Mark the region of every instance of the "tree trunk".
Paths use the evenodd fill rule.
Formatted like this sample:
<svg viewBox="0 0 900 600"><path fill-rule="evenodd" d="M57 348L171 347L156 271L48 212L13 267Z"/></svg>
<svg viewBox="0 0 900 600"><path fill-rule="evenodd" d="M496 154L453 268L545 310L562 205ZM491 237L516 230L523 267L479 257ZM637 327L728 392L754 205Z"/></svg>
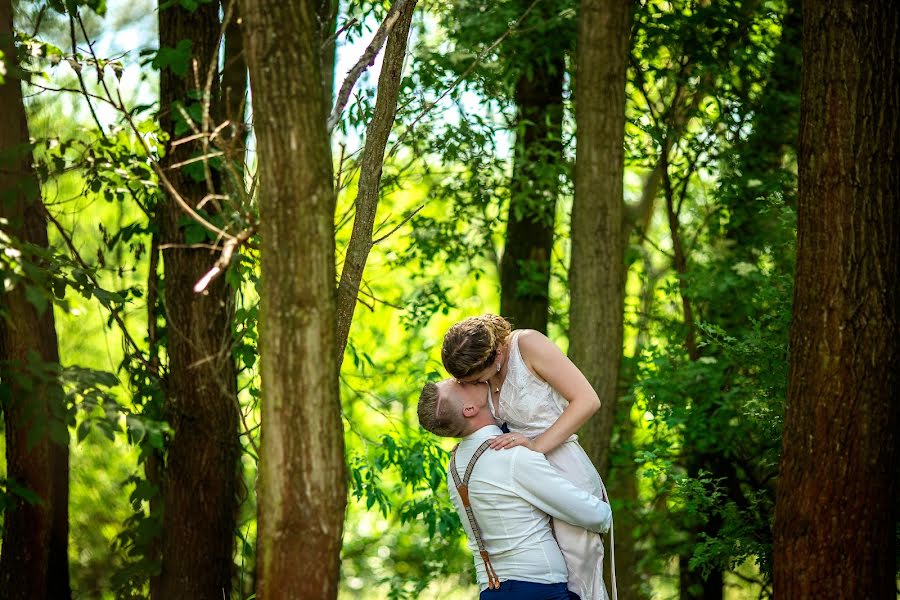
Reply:
<svg viewBox="0 0 900 600"><path fill-rule="evenodd" d="M263 423L258 485L259 513L259 547L258 570L259 598L335 598L337 594L342 530L346 501L346 470L338 386L334 246L334 195L322 79L322 46L316 14L317 0L241 0L259 159L262 274L260 332Z"/></svg>
<svg viewBox="0 0 900 600"><path fill-rule="evenodd" d="M569 356L585 375L601 399L601 410L583 428L582 443L601 475L607 471L609 460L609 446L615 413L619 368L622 357L623 311L625 274L624 195L623 186L624 164L625 84L630 32L631 4L626 0L582 0L577 55L576 105L577 147L575 174L575 196L572 209L571 228Z"/></svg>
<svg viewBox="0 0 900 600"><path fill-rule="evenodd" d="M56 383L36 380L37 374L28 369L27 362L59 364L56 332L52 305L39 310L27 298L23 284L0 294L0 308L5 314L0 320L0 388L5 427L7 478L37 495L41 501L33 504L12 493L7 483L11 504L4 514L2 549L0 556L0 599L66 599L70 597L67 549L68 513L69 436L65 421L65 405L62 391ZM39 183L31 167L32 158L21 87L21 71L17 68L13 37L12 7L10 0L0 0L0 46L7 69L5 83L0 84L0 176L0 218L7 220L1 227L11 238L40 247L48 247L47 228ZM26 260L35 260L25 251Z"/></svg>
<svg viewBox="0 0 900 600"><path fill-rule="evenodd" d="M361 163L352 234L348 245L337 295L338 365L342 361L365 267L369 253L373 246L372 235L380 194L380 184L386 146L395 118L402 79L402 73L411 23L417 0L408 0L400 9L400 14L388 38L379 78L376 102L373 116L367 127L365 147Z"/></svg>
<svg viewBox="0 0 900 600"><path fill-rule="evenodd" d="M575 196L572 207L571 228L572 248L569 269L570 298L569 321L569 357L583 372L601 399L601 410L582 428L581 439L587 453L601 474L608 474L610 444L616 408L623 339L623 312L625 277L624 254L626 246L623 180L624 172L625 87L630 33L631 4L626 0L582 0L580 7L575 89L577 138L575 176ZM621 589L622 597L630 597L631 578L625 578L628 589ZM630 527L620 531L630 536ZM624 544L632 548L630 538Z"/></svg>
<svg viewBox="0 0 900 600"><path fill-rule="evenodd" d="M163 293L167 326L168 380L164 414L175 433L167 449L163 494L162 565L155 597L162 599L220 599L231 594L239 448L235 365L231 353L231 323L234 303L233 292L222 277L212 281L204 294L196 294L192 288L216 260L208 249L186 246L184 211L169 197L158 205L165 283ZM192 39L192 62L183 78L166 67L160 72L161 126L176 142L175 123L182 118L174 103L192 104L189 94L205 87L208 68L213 64L217 74L221 24L218 3L201 3L193 13L176 5L159 10L160 47L175 47L181 39ZM199 181L184 169L174 169L170 176L175 188L194 206L220 183L216 173L212 182ZM162 163L166 167L203 152L200 142L170 147ZM217 82L214 75L209 101L213 121L223 113ZM215 212L211 202L204 209Z"/></svg>
<svg viewBox="0 0 900 600"><path fill-rule="evenodd" d="M560 177L563 169L562 145L563 95L565 64L564 35L555 39L540 39L543 49L542 56L525 69L516 82L514 99L517 106L516 139L512 180L510 184L510 201L504 248L500 267L501 289L501 314L510 320L516 328L530 328L546 333L549 307L549 290L556 204Z"/></svg>
<svg viewBox="0 0 900 600"><path fill-rule="evenodd" d="M900 169L897 152L900 78L897 72L900 5L888 0L863 3L846 1L803 5L803 61L799 157L798 243L793 320L790 335L790 372L774 532L774 580L777 597L794 599L831 598L893 599L895 595L895 540L896 526L898 398L900 391Z"/></svg>
<svg viewBox="0 0 900 600"><path fill-rule="evenodd" d="M320 29L319 33L323 49L321 54L322 68L322 78L324 98L326 109L330 113L334 101L333 96L336 62L336 48L337 44L335 40L338 9L338 0L319 0L317 10Z"/></svg>

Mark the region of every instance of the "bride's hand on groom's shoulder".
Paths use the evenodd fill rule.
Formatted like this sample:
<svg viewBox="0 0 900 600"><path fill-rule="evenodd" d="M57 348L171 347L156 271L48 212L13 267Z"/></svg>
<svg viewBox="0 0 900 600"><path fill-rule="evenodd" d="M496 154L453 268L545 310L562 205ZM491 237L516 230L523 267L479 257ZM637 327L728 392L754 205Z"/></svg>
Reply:
<svg viewBox="0 0 900 600"><path fill-rule="evenodd" d="M500 435L492 440L490 446L493 449L501 449L512 448L518 446L523 446L532 449L532 440L523 434L513 432Z"/></svg>

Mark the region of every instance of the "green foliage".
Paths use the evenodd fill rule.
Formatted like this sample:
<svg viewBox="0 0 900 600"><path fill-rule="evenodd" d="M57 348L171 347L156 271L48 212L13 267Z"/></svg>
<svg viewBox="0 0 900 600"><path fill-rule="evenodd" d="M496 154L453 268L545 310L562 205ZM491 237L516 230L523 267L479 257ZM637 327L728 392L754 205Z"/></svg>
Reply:
<svg viewBox="0 0 900 600"><path fill-rule="evenodd" d="M48 5L54 10L61 14L68 14L73 15L78 13L80 7L85 7L90 9L98 15L104 16L107 9L106 0L49 0Z"/></svg>
<svg viewBox="0 0 900 600"><path fill-rule="evenodd" d="M168 0L159 3L159 10L164 10L177 5L190 12L196 11L201 5L210 3L213 0Z"/></svg>
<svg viewBox="0 0 900 600"><path fill-rule="evenodd" d="M177 76L184 77L187 73L187 69L190 61L192 49L192 40L188 39L184 39L179 41L175 47L161 47L152 61L152 67L162 70L167 68L172 70Z"/></svg>

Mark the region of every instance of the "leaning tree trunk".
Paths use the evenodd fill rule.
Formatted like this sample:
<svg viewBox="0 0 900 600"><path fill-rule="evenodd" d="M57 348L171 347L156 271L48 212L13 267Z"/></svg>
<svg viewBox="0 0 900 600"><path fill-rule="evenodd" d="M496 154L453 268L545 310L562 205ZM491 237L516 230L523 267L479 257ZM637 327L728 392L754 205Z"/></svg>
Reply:
<svg viewBox="0 0 900 600"><path fill-rule="evenodd" d="M259 524L258 590L260 598L335 598L337 594L342 530L346 500L346 471L338 386L333 218L335 204L321 69L322 46L316 14L317 0L242 0L241 7L245 20L245 40L253 100L260 178L259 199L262 267L260 339L263 400L261 451L258 482Z"/></svg>
<svg viewBox="0 0 900 600"><path fill-rule="evenodd" d="M208 271L216 259L207 248L186 246L185 214L173 198L164 198L158 208L164 271L164 302L167 327L168 378L164 413L175 433L167 449L163 491L162 565L154 597L168 600L180 598L218 600L230 594L233 565L239 453L236 373L231 351L231 323L234 303L233 292L222 277L212 281L203 295L193 292L193 286ZM218 70L220 24L218 3L201 3L193 13L177 5L159 10L160 47L174 47L182 39L191 39L192 63L183 77L166 68L160 72L161 126L171 137L170 142L176 141L175 124L181 117L174 104L191 105L190 94L205 87L209 65ZM199 181L184 169L172 169L170 177L176 190L195 207L210 191L220 187L220 177L214 172L210 181ZM171 146L162 163L167 167L203 152L200 142ZM210 88L209 108L214 120L223 113L215 77ZM204 205L209 213L215 212L215 201Z"/></svg>
<svg viewBox="0 0 900 600"><path fill-rule="evenodd" d="M804 4L796 283L790 342L790 372L774 536L774 579L777 596L785 599L844 598L891 599L895 598L895 538L896 526L898 397L900 393L900 174L897 141L900 137L900 80L897 70L900 29L900 5L890 0L865 2L842 1Z"/></svg>
<svg viewBox="0 0 900 600"><path fill-rule="evenodd" d="M543 50L516 82L514 98L517 108L516 138L512 179L510 183L510 201L504 248L500 266L501 294L500 312L511 321L516 328L530 328L546 333L549 307L549 290L556 204L560 177L563 169L562 143L563 95L565 64L565 35L548 36L542 34L541 38L533 43L542 45Z"/></svg>
<svg viewBox="0 0 900 600"><path fill-rule="evenodd" d="M7 479L37 495L41 502L32 503L15 494L7 483L11 504L4 513L2 548L0 552L0 599L66 599L70 597L67 549L68 515L69 434L65 422L65 406L62 391L57 384L43 381L26 366L33 354L40 363L59 364L57 340L52 306L45 306L40 310L27 298L23 284L0 294L0 385L0 398L4 415L7 470ZM12 6L10 0L0 0L0 47L7 69L5 80L0 86L0 192L0 225L6 234L20 242L48 248L47 226L39 183L31 166L32 157L21 88L21 71L17 68L13 40ZM22 253L25 260L39 260L26 250ZM36 439L29 439L36 430Z"/></svg>
<svg viewBox="0 0 900 600"><path fill-rule="evenodd" d="M400 14L388 38L378 82L377 95L373 116L367 127L366 138L361 165L355 205L355 215L351 237L348 244L337 294L338 364L342 364L343 357L368 255L374 245L372 235L381 189L380 184L386 146L395 119L402 80L402 74L411 23L417 0L407 0L399 10Z"/></svg>

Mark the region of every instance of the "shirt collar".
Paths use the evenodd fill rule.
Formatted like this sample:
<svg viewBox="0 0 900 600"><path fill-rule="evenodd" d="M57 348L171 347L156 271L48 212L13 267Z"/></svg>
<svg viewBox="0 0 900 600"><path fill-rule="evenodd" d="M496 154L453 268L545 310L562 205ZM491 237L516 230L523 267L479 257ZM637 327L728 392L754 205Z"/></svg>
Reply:
<svg viewBox="0 0 900 600"><path fill-rule="evenodd" d="M464 442L480 442L491 437L502 435L502 431L498 425L487 425L462 438Z"/></svg>

